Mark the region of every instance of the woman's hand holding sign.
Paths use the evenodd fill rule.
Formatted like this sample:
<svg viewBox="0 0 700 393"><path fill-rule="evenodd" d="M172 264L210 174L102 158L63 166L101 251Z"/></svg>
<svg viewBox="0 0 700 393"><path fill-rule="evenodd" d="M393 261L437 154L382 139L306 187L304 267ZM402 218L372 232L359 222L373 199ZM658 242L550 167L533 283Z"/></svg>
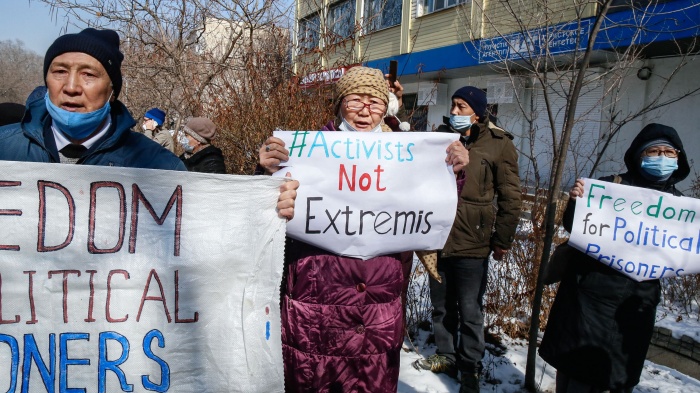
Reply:
<svg viewBox="0 0 700 393"><path fill-rule="evenodd" d="M300 184L298 180L289 180L280 186L280 195L277 204L278 216L291 220L294 216L294 211L295 201L297 194L297 190ZM291 173L287 173L286 177L291 179Z"/></svg>
<svg viewBox="0 0 700 393"><path fill-rule="evenodd" d="M576 180L576 181L569 193L570 199L574 199L578 197L582 197L584 193L584 183L583 179L580 178Z"/></svg>
<svg viewBox="0 0 700 393"><path fill-rule="evenodd" d="M469 162L469 154L468 150L464 147L460 141L455 141L449 145L446 151L447 155L445 162L453 166L454 173L457 173L463 169Z"/></svg>
<svg viewBox="0 0 700 393"><path fill-rule="evenodd" d="M284 146L284 141L271 135L259 149L259 163L264 169L266 174L270 175L281 169L280 162L289 160L289 152ZM280 188L280 194L277 205L278 215L289 220L294 217L294 205L297 194L297 190L299 186L299 181L295 180L291 180L284 183ZM286 177L291 178L291 173L287 173Z"/></svg>
<svg viewBox="0 0 700 393"><path fill-rule="evenodd" d="M284 142L280 139L270 135L259 150L259 163L265 170L266 174L271 175L279 170L281 162L289 160L289 152L285 147Z"/></svg>

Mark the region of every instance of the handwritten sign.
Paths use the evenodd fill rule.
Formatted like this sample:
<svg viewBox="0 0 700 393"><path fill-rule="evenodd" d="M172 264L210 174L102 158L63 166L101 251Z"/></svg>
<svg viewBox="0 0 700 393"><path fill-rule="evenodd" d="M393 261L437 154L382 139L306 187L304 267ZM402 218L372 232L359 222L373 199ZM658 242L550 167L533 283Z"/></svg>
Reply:
<svg viewBox="0 0 700 393"><path fill-rule="evenodd" d="M57 392L283 392L279 304L279 285L281 281L285 224L275 211L281 179L73 165L0 162L0 291L0 391Z"/></svg>
<svg viewBox="0 0 700 393"><path fill-rule="evenodd" d="M700 208L700 201L694 198L680 197L656 191L585 178L584 197L577 201L573 227L569 243L589 256L638 281L672 277L700 272L700 217L696 217L696 213Z"/></svg>
<svg viewBox="0 0 700 393"><path fill-rule="evenodd" d="M275 135L284 141L290 153L289 167L278 172L282 177L289 171L300 183L295 209L295 218L288 223L287 232L289 236L338 254L365 259L384 254L413 250L439 249L443 247L455 217L457 198L455 178L452 168L445 163L446 151L449 144L458 138L457 134L435 133L383 133L292 131L276 131Z"/></svg>

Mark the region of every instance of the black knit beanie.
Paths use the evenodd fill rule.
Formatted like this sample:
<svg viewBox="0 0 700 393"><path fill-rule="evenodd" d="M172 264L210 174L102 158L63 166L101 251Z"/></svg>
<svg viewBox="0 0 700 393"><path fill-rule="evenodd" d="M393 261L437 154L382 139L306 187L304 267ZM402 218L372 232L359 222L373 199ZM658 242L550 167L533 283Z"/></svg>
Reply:
<svg viewBox="0 0 700 393"><path fill-rule="evenodd" d="M47 51L44 60L44 77L45 79L50 65L54 58L64 53L71 52L78 52L85 53L95 58L102 64L111 80L113 86L115 99L119 94L122 86L121 64L124 57L119 49L120 37L116 31L107 29L99 30L92 28L87 28L76 34L67 34L57 38Z"/></svg>
<svg viewBox="0 0 700 393"><path fill-rule="evenodd" d="M487 100L486 93L481 89L471 86L466 86L457 90L452 96L452 98L461 98L469 105L478 117L478 122L483 123L485 122L486 111L487 107Z"/></svg>

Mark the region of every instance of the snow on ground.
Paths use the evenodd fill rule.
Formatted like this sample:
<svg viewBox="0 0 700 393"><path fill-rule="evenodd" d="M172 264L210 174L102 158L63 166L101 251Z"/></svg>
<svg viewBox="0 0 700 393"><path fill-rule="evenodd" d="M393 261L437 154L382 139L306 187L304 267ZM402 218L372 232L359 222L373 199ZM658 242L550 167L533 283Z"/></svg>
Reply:
<svg viewBox="0 0 700 393"><path fill-rule="evenodd" d="M517 393L524 392L523 387L527 354L527 342L522 340L511 340L503 337L503 343L507 348L507 352L501 357L491 355L488 351L484 361L485 372L481 382L482 392L507 393ZM415 350L407 339L406 345L411 351L402 351L398 393L455 393L459 391L459 383L443 374L435 374L429 371L415 369L412 364L417 358L431 356L435 351L435 344L424 344L429 334L428 332L421 332L414 342ZM635 388L634 393L700 393L700 381L663 366L646 361L639 385ZM536 380L542 393L553 393L555 386L555 370L537 356ZM687 330L682 334L696 334L700 325L696 320L695 324L685 323L680 330Z"/></svg>
<svg viewBox="0 0 700 393"><path fill-rule="evenodd" d="M527 342L523 340L513 340L503 335L501 339L507 350L503 356L494 356L487 350L483 363L485 369L481 381L482 392L505 393L517 393L526 392L523 388L527 355ZM416 370L411 363L422 357L427 357L435 353L436 348L434 344L425 344L430 332L421 331L413 343L406 340L403 348L410 349L401 353L401 360L398 393L456 393L460 390L458 382L443 374L437 374L424 370ZM700 381L665 366L656 364L646 360L640 382L632 393L700 393ZM680 339L684 334L700 342L700 305L693 303L692 310L684 313L680 308L666 305L662 302L657 309L656 326L668 328L676 339ZM554 393L556 370L537 356L536 379L541 393ZM418 278L411 290L417 290L426 285L427 275ZM414 257L414 266L420 262ZM418 292L417 297L425 295ZM429 302L429 297L424 299Z"/></svg>
<svg viewBox="0 0 700 393"><path fill-rule="evenodd" d="M691 337L697 342L700 342L700 323L698 313L692 313L689 315L681 315L678 311L666 308L659 307L657 310L656 321L655 326L667 328L672 331L673 337L679 339L684 335Z"/></svg>
<svg viewBox="0 0 700 393"><path fill-rule="evenodd" d="M508 347L508 351L501 357L496 357L487 352L483 362L484 366L484 376L482 376L482 391L487 392L510 393L521 392L524 381L524 377L527 352L527 342L521 341L505 340L502 342ZM421 357L412 348L409 343L410 352L402 351L398 393L451 393L460 391L458 382L443 374L435 374L429 371L415 369L411 364ZM538 358L538 379L545 392L553 392L554 386L554 370ZM435 344L422 345L428 335L428 332L422 332L415 344L416 350L426 357L432 355L435 351Z"/></svg>

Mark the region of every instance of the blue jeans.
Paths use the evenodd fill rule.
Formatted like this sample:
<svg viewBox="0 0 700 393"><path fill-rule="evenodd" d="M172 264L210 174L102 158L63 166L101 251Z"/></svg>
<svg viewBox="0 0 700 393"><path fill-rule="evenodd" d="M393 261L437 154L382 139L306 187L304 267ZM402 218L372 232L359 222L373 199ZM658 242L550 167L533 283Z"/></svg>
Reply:
<svg viewBox="0 0 700 393"><path fill-rule="evenodd" d="M488 257L484 259L477 259L456 257L438 258L438 271L443 281L442 285L430 277L430 283L431 299L433 307L433 325L435 340L437 347L436 353L442 355L456 363L459 370L466 371L480 371L481 361L485 351L484 332L483 297L486 289L488 266Z"/></svg>

